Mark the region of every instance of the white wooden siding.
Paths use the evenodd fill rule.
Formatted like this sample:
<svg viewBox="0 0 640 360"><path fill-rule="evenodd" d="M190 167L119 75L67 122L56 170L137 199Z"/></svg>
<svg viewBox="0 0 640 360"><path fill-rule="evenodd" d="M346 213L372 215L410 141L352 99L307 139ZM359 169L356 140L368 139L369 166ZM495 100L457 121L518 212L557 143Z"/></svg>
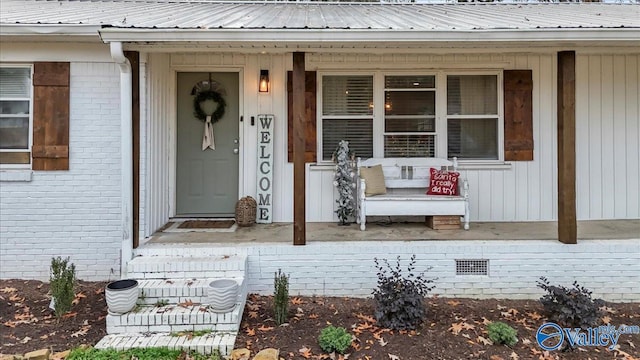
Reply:
<svg viewBox="0 0 640 360"><path fill-rule="evenodd" d="M579 219L619 219L640 217L640 140L640 54L621 55L610 55L590 54L577 56L576 63L576 117L577 189L577 215Z"/></svg>
<svg viewBox="0 0 640 360"><path fill-rule="evenodd" d="M175 81L169 65L170 58L167 54L149 54L147 67L148 71L148 93L149 105L147 111L148 117L146 121L147 132L146 151L147 155L141 167L141 171L146 173L146 196L144 205L146 208L144 221L145 235L149 235L159 228L167 223L173 205L170 201L171 185L170 152L170 133L173 127L171 120L175 108L171 105L175 98L171 84Z"/></svg>

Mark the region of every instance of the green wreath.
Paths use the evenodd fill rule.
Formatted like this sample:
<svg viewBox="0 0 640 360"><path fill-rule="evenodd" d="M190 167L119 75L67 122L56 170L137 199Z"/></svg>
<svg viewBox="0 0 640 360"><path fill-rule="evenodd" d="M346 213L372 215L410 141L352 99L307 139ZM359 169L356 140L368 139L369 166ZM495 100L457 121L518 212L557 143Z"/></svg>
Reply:
<svg viewBox="0 0 640 360"><path fill-rule="evenodd" d="M218 104L217 108L211 116L211 122L214 123L224 116L225 111L226 103L224 99L221 94L215 91L209 90L201 91L197 93L194 99L194 113L195 117L203 121L206 121L207 114L201 109L200 103L207 100L212 100Z"/></svg>

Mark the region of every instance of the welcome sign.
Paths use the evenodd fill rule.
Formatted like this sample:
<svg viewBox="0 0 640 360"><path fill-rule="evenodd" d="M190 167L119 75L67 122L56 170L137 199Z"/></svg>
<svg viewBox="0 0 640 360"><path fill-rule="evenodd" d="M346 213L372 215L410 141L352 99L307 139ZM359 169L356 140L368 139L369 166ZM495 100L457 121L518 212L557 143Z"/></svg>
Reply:
<svg viewBox="0 0 640 360"><path fill-rule="evenodd" d="M258 115L258 132L257 147L258 151L257 172L257 223L272 223L272 215L273 161L273 143L274 121L274 115Z"/></svg>

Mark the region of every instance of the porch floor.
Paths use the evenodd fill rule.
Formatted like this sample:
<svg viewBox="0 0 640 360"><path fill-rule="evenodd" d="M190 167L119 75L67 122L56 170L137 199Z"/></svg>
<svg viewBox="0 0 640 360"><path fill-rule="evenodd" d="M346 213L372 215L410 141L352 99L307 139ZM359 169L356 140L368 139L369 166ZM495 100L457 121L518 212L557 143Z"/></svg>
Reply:
<svg viewBox="0 0 640 360"><path fill-rule="evenodd" d="M388 240L413 241L430 240L557 240L557 222L473 222L469 230L432 230L423 223L411 223L397 222L389 224L371 222L367 224L367 231L360 231L358 225L340 226L335 223L306 223L306 242L327 241L365 241ZM234 232L199 232L173 233L157 232L151 236L146 244L202 243L223 245L259 243L293 243L293 223L274 223L272 224L259 224L249 227L240 227ZM640 219L623 220L578 221L578 240L640 239Z"/></svg>

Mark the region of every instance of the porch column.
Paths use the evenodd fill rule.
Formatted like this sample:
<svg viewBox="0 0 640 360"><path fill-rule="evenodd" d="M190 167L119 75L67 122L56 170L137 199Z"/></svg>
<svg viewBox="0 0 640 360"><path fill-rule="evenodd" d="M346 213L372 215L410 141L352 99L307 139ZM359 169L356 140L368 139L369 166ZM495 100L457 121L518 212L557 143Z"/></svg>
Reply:
<svg viewBox="0 0 640 360"><path fill-rule="evenodd" d="M558 158L558 241L567 244L577 244L576 198L576 181L575 128L575 51L562 51L557 53L557 80Z"/></svg>
<svg viewBox="0 0 640 360"><path fill-rule="evenodd" d="M294 218L293 241L293 245L305 245L306 241L305 190L305 113L305 52L293 52L293 59L292 86L293 140L294 185Z"/></svg>

